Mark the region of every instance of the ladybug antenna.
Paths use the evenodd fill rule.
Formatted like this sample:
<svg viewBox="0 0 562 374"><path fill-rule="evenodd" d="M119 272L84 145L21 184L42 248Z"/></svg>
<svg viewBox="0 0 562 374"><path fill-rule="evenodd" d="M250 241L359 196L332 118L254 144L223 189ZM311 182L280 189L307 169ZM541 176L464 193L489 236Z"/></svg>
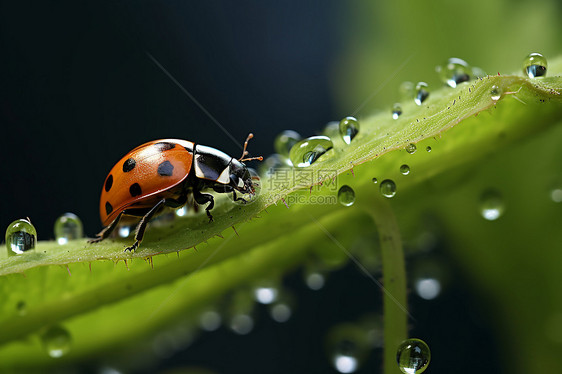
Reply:
<svg viewBox="0 0 562 374"><path fill-rule="evenodd" d="M249 140L253 138L253 134L251 132L244 143L243 151L242 156L237 160L241 162L255 160L258 160L263 161L263 157L261 156L258 157L244 158L248 153L247 149L246 151L249 141Z"/></svg>

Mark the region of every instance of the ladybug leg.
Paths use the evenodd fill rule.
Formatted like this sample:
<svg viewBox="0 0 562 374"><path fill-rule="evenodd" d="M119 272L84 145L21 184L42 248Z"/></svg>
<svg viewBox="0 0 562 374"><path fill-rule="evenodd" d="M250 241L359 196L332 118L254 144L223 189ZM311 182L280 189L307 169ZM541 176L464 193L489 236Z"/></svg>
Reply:
<svg viewBox="0 0 562 374"><path fill-rule="evenodd" d="M185 195L177 199L165 198L161 200L150 209L141 219L136 228L135 235L135 241L132 246L126 248L125 251L133 251L137 249L142 241L148 223L154 215L161 210L164 206L168 206L174 208L180 207L186 203L187 199Z"/></svg>
<svg viewBox="0 0 562 374"><path fill-rule="evenodd" d="M98 233L94 239L90 239L89 238L88 243L96 243L101 241L107 238L113 231L117 226L122 216L125 212L126 211L122 211L112 222Z"/></svg>
<svg viewBox="0 0 562 374"><path fill-rule="evenodd" d="M205 209L210 222L214 220L210 212L211 208L212 210L214 206L214 197L211 195L202 193L196 189L194 189L193 192L193 196L198 205L202 205L208 203L210 204Z"/></svg>
<svg viewBox="0 0 562 374"><path fill-rule="evenodd" d="M236 201L240 201L244 203L248 203L248 201L243 198L239 197L237 197L236 193L237 192L233 190L232 192L233 194L233 200Z"/></svg>

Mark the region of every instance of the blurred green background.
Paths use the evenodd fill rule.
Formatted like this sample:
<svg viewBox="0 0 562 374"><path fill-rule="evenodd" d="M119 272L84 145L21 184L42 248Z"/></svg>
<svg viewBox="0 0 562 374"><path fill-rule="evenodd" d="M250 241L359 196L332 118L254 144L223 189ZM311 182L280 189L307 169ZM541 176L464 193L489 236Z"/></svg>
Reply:
<svg viewBox="0 0 562 374"><path fill-rule="evenodd" d="M462 4L451 1L416 2L412 1L222 2L201 3L116 1L82 4L71 2L1 2L0 7L0 87L0 121L3 130L0 172L0 191L5 197L0 206L2 227L17 218L29 216L37 228L40 240L52 239L53 219L68 210L82 217L87 235L98 232L97 201L105 173L126 151L147 140L166 137L185 138L238 155L238 149L145 55L151 53L241 142L249 131L257 135L250 151L255 154L271 154L274 135L289 127L310 136L329 122L353 113L373 92L379 92L358 112L359 117L388 108L399 99L398 87L402 81L426 81L432 89L442 86L433 68L450 57L460 57L490 74L520 72L522 59L530 52L541 52L548 58L561 55L562 4L556 1L474 1ZM420 262L438 262L447 275L442 295L428 302L412 292L413 334L425 338L435 354L428 373L479 373L557 371L555 354L562 341L562 306L558 294L559 207L529 195L529 179L545 190L560 182L557 145L561 137L555 132L500 155L446 182L451 190L427 197L427 207L419 203L413 211L430 211L438 228L427 253L414 244L407 266L413 279ZM294 318L284 326L271 321L263 308L255 331L241 338L224 329L203 336L184 351L155 357L150 365L133 371L148 372L187 365L200 365L222 373L334 373L322 343L329 328L380 310L380 300L373 298L372 284L357 269L349 265L331 275L324 290L314 293L302 286L301 274L291 274L286 281L298 297ZM512 199L504 220L491 223L469 213L479 191L492 184ZM357 373L379 372L381 352L374 352ZM419 228L406 217L404 242L417 244ZM79 370L99 373L99 367L88 362Z"/></svg>

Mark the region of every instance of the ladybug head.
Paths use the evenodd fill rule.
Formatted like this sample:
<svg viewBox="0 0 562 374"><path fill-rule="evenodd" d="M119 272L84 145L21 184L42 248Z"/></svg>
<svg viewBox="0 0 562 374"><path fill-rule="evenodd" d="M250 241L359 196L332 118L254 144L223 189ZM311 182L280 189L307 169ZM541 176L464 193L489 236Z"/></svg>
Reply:
<svg viewBox="0 0 562 374"><path fill-rule="evenodd" d="M230 170L230 180L229 185L236 190L244 194L253 193L255 192L252 182L252 178L250 173L245 165L241 162L233 158L229 166Z"/></svg>

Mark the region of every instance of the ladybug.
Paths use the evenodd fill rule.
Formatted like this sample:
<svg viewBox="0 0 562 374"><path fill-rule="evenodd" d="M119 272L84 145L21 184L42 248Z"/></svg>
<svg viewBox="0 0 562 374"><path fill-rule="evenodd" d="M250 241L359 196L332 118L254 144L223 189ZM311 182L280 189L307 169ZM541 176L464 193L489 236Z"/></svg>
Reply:
<svg viewBox="0 0 562 374"><path fill-rule="evenodd" d="M124 250L132 251L139 247L147 225L151 218L165 207L179 208L185 204L190 195L197 204L208 204L205 209L209 220L213 220L210 210L214 208L214 199L212 195L200 191L210 188L219 193L232 193L235 201L247 202L242 198L237 196L236 191L245 194L255 194L251 175L243 162L257 159L261 161L264 157L243 158L249 153L245 150L253 134L249 134L245 142L242 157L236 159L214 148L179 139L164 139L151 141L137 147L125 155L111 170L105 180L100 199L100 217L105 228L88 242L93 243L99 242L107 238L125 216L140 218L135 234L135 242Z"/></svg>

